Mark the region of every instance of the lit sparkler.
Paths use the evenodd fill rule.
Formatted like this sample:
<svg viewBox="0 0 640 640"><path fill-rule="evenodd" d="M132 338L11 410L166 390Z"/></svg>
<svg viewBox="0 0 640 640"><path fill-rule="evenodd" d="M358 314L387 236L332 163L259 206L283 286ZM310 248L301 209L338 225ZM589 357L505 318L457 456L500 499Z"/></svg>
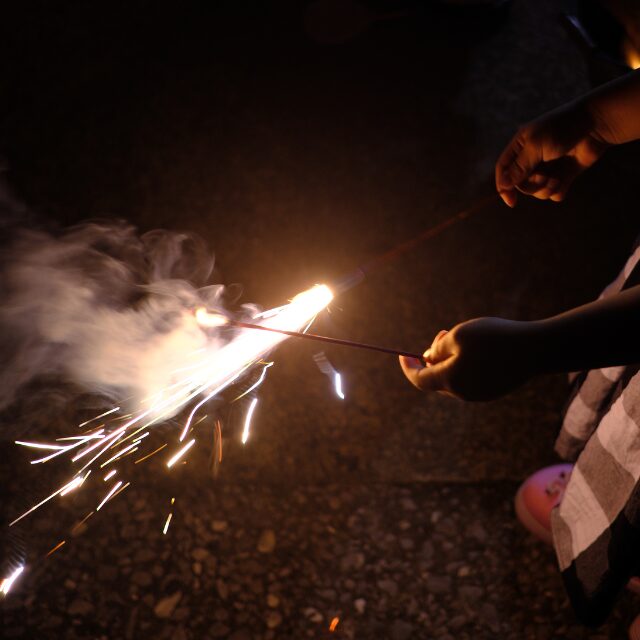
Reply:
<svg viewBox="0 0 640 640"><path fill-rule="evenodd" d="M120 407L115 407L78 426L87 429L83 434L56 439L55 443L16 441L20 446L49 452L45 456L32 460L31 464L44 463L65 454L71 455L71 462L82 466L68 482L15 519L10 527L55 497L62 497L83 485L94 467L98 469L117 464L151 440L144 440L150 433L149 428L167 420L198 398L181 428L178 440L182 442L190 431L205 418L195 419L198 410L207 402L237 381L257 363L262 362L263 368L256 382L236 398L236 400L254 391L264 380L268 368L274 363L262 361L263 357L288 337L277 331L306 331L318 313L324 309L334 297L331 290L322 284L296 295L289 304L257 314L253 320L268 331L257 331L239 328L229 341L221 347L216 341L186 356L187 361L174 372L176 379L169 385L151 394L142 404L141 409L119 416ZM224 317L199 308L190 317L195 329L208 331L229 324ZM120 479L108 491L96 507L96 513L131 484ZM169 469L182 459L197 442L192 438L170 457L166 464ZM251 400L245 419L241 442L246 443L257 398ZM0 593L7 593L20 573L21 568L0 583ZM137 464L153 456L166 447L166 443L134 461ZM216 421L219 444L218 457L222 454L221 431L220 422ZM113 468L102 478L105 483L116 475L117 469ZM162 532L166 534L172 517L172 511L167 518Z"/></svg>

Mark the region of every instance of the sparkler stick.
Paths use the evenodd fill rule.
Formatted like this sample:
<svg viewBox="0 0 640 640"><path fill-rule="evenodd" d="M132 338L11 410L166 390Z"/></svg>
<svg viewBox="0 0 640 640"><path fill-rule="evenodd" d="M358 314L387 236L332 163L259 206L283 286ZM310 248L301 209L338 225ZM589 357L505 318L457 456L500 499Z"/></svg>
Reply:
<svg viewBox="0 0 640 640"><path fill-rule="evenodd" d="M340 279L330 288L338 294L345 291L362 282L367 275L415 248L421 243L438 235L450 227L468 218L474 214L482 210L488 205L495 201L495 193L478 200L470 206L460 211L441 222L429 228L408 240L399 244L383 253L375 257Z"/></svg>
<svg viewBox="0 0 640 640"><path fill-rule="evenodd" d="M273 328L261 325L232 320L230 320L228 324L242 328L253 329L278 333L292 337L318 341L356 348L366 349L396 355L401 355L422 360L422 356L414 353L382 346L342 339L310 333L304 333Z"/></svg>

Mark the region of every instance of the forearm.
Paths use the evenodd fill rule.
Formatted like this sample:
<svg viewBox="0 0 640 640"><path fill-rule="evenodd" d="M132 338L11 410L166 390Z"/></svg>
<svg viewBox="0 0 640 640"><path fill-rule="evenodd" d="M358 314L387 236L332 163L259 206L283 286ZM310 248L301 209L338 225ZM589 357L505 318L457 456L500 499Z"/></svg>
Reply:
<svg viewBox="0 0 640 640"><path fill-rule="evenodd" d="M612 82L606 84L585 95L580 101L589 113L594 123L595 135L603 142L609 144L620 144L640 139L640 71L636 71Z"/></svg>
<svg viewBox="0 0 640 640"><path fill-rule="evenodd" d="M566 372L640 363L640 285L617 294L571 310L551 318L530 323L532 349L528 355L536 373Z"/></svg>

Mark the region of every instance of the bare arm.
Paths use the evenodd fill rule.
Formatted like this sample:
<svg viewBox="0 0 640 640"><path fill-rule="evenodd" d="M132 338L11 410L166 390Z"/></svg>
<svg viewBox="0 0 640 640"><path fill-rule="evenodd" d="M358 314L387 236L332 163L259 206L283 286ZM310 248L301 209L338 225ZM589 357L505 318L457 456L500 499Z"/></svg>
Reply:
<svg viewBox="0 0 640 640"><path fill-rule="evenodd" d="M640 285L616 295L590 303L545 320L529 322L520 322L494 318L480 318L461 323L448 332L440 332L425 355L427 366L423 367L419 361L401 357L401 365L406 376L415 386L424 391L440 391L468 400L486 400L500 396L514 389L537 374L575 371L636 363L640 363Z"/></svg>
<svg viewBox="0 0 640 640"><path fill-rule="evenodd" d="M608 147L640 139L640 72L634 72L605 85L566 105L560 107L521 127L502 153L497 162L495 174L496 186L504 201L510 206L517 204L518 192L539 198L560 201L564 198L574 179L597 161Z"/></svg>

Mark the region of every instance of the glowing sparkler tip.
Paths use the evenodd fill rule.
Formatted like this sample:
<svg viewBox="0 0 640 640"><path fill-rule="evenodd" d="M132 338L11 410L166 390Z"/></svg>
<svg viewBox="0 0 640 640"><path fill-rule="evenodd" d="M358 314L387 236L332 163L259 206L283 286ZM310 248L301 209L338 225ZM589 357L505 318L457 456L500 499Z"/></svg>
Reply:
<svg viewBox="0 0 640 640"><path fill-rule="evenodd" d="M8 577L3 579L0 583L0 593L7 595L15 581L24 570L24 565L20 565L19 567L14 570L12 574Z"/></svg>

